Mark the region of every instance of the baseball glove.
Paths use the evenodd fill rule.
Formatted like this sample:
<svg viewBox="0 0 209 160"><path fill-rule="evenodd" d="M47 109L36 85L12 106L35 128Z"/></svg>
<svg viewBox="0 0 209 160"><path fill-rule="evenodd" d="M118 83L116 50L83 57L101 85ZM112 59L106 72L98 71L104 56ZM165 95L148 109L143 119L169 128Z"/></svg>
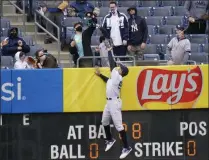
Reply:
<svg viewBox="0 0 209 160"><path fill-rule="evenodd" d="M70 7L68 8L67 9L67 13L69 17L75 17L77 13L76 14L75 8L71 7Z"/></svg>
<svg viewBox="0 0 209 160"><path fill-rule="evenodd" d="M28 56L27 58L27 62L30 66L31 65L35 67L37 62L32 56Z"/></svg>

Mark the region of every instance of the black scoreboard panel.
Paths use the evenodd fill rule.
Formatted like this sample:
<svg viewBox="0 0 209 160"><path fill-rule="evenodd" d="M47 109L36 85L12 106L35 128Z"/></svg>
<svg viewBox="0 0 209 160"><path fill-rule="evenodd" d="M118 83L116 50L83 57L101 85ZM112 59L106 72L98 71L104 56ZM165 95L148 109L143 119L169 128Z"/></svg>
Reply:
<svg viewBox="0 0 209 160"><path fill-rule="evenodd" d="M112 126L112 133L117 140L112 149L108 152L104 152L104 137L105 139L104 129L101 125L101 119L102 113L64 113L60 114L50 114L8 115L0 115L0 160L39 160L62 159L79 159L118 160L120 155L122 145L120 138L113 125ZM130 160L209 160L209 138L208 134L209 110L182 110L180 111L143 111L123 112L124 127L127 130L128 140L133 149L132 153L125 159Z"/></svg>

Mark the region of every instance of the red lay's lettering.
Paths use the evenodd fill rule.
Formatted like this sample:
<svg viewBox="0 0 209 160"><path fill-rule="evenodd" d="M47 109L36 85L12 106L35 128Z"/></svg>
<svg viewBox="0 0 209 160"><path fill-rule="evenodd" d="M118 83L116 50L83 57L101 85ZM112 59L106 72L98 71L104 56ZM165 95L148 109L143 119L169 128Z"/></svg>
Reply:
<svg viewBox="0 0 209 160"><path fill-rule="evenodd" d="M201 70L199 66L196 67L190 70L181 70L183 71L175 70L156 69L152 68L143 70L140 74L138 78L137 85L137 93L139 102L142 107L145 103L152 102L165 102L169 105L174 105L180 103L195 102L201 93L203 80Z"/></svg>

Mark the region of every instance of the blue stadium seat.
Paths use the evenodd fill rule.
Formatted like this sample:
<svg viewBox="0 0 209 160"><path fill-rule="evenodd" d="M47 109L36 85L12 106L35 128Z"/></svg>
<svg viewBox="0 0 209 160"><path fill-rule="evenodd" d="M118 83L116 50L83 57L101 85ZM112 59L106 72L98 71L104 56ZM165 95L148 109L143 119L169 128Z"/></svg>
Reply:
<svg viewBox="0 0 209 160"><path fill-rule="evenodd" d="M202 52L203 52L202 47L202 45L200 44L195 43L191 43L191 52L197 53Z"/></svg>
<svg viewBox="0 0 209 160"><path fill-rule="evenodd" d="M91 43L92 46L96 46L99 45L99 36L92 36Z"/></svg>
<svg viewBox="0 0 209 160"><path fill-rule="evenodd" d="M14 66L14 60L12 56L1 56L1 68L7 68L12 69Z"/></svg>
<svg viewBox="0 0 209 160"><path fill-rule="evenodd" d="M155 35L149 35L148 42L146 43L151 44L149 43L154 44L167 44L169 39L168 35L164 34L157 34Z"/></svg>
<svg viewBox="0 0 209 160"><path fill-rule="evenodd" d="M184 6L178 6L174 7L174 15L177 16L184 16L186 12L184 8Z"/></svg>
<svg viewBox="0 0 209 160"><path fill-rule="evenodd" d="M148 27L148 34L152 34L150 35L154 34L158 34L158 30L156 26L154 25L147 25Z"/></svg>
<svg viewBox="0 0 209 160"><path fill-rule="evenodd" d="M182 16L168 16L164 17L165 19L165 25L183 25L184 23L184 17Z"/></svg>
<svg viewBox="0 0 209 160"><path fill-rule="evenodd" d="M154 44L147 44L144 51L144 54L159 54L160 50L160 45Z"/></svg>
<svg viewBox="0 0 209 160"><path fill-rule="evenodd" d="M127 7L136 6L137 8L138 2L137 1L133 1L133 0L132 1L122 0L118 0L118 6L121 7Z"/></svg>
<svg viewBox="0 0 209 160"><path fill-rule="evenodd" d="M30 52L26 54L29 56L35 56L36 51L44 48L42 46L37 44L37 45L30 46Z"/></svg>
<svg viewBox="0 0 209 160"><path fill-rule="evenodd" d="M159 2L157 1L150 1L140 0L139 2L139 6L148 7L158 7L159 6Z"/></svg>
<svg viewBox="0 0 209 160"><path fill-rule="evenodd" d="M143 56L144 60L160 60L160 58L159 54L144 54Z"/></svg>
<svg viewBox="0 0 209 160"><path fill-rule="evenodd" d="M2 41L8 37L4 36L6 37L0 36L0 41Z"/></svg>
<svg viewBox="0 0 209 160"><path fill-rule="evenodd" d="M64 17L63 19L62 26L65 27L73 27L75 23L80 22L81 22L81 19L78 17Z"/></svg>
<svg viewBox="0 0 209 160"><path fill-rule="evenodd" d="M165 0L167 1L163 0L162 0L160 4L162 6L160 7L169 6L178 6L178 1L176 0L169 0L171 1Z"/></svg>
<svg viewBox="0 0 209 160"><path fill-rule="evenodd" d="M198 65L199 64L204 63L204 64L208 64L208 53L202 52L198 53L191 53L190 58L190 60L196 61Z"/></svg>
<svg viewBox="0 0 209 160"><path fill-rule="evenodd" d="M157 26L158 28L159 34L170 34L168 35L173 34L174 34L175 31L174 30L176 26L174 25L166 25L162 26Z"/></svg>
<svg viewBox="0 0 209 160"><path fill-rule="evenodd" d="M167 7L155 7L151 8L153 9L153 16L173 16L174 14L174 8L170 6L165 6Z"/></svg>
<svg viewBox="0 0 209 160"><path fill-rule="evenodd" d="M144 17L151 16L151 12L149 11L151 11L151 7L138 7L137 10L138 15Z"/></svg>
<svg viewBox="0 0 209 160"><path fill-rule="evenodd" d="M98 16L102 17L106 16L109 12L110 11L109 7L101 7L100 10L100 15Z"/></svg>
<svg viewBox="0 0 209 160"><path fill-rule="evenodd" d="M192 43L196 43L203 44L208 43L208 35L204 34L197 34L195 35L194 33L193 35L189 35L190 42Z"/></svg>
<svg viewBox="0 0 209 160"><path fill-rule="evenodd" d="M4 18L0 18L0 24L1 28L10 28L10 21L8 19Z"/></svg>
<svg viewBox="0 0 209 160"><path fill-rule="evenodd" d="M106 0L105 1L103 0L99 0L96 2L97 6L102 7L109 7L109 5L110 1Z"/></svg>
<svg viewBox="0 0 209 160"><path fill-rule="evenodd" d="M118 7L118 11L120 11L120 12L125 14L127 16L128 15L127 11L128 7Z"/></svg>
<svg viewBox="0 0 209 160"><path fill-rule="evenodd" d="M23 36L25 37L21 37L26 43L26 44L30 46L34 45L32 36Z"/></svg>
<svg viewBox="0 0 209 160"><path fill-rule="evenodd" d="M163 17L161 16L149 16L145 17L145 18L147 25L161 25L163 23L162 19L163 21Z"/></svg>
<svg viewBox="0 0 209 160"><path fill-rule="evenodd" d="M8 36L8 32L9 28L1 28L0 32L0 36L7 37Z"/></svg>
<svg viewBox="0 0 209 160"><path fill-rule="evenodd" d="M208 43L204 44L203 45L203 50L205 53L209 53L208 47Z"/></svg>

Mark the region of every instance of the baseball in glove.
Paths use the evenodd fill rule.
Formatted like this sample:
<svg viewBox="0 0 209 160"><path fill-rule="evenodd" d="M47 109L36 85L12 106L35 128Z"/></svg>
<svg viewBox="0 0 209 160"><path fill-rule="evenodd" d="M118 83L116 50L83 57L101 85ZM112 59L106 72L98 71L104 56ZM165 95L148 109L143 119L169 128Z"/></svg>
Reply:
<svg viewBox="0 0 209 160"><path fill-rule="evenodd" d="M69 17L75 17L77 14L75 10L76 9L72 7L68 7L70 8L67 8L67 13Z"/></svg>

